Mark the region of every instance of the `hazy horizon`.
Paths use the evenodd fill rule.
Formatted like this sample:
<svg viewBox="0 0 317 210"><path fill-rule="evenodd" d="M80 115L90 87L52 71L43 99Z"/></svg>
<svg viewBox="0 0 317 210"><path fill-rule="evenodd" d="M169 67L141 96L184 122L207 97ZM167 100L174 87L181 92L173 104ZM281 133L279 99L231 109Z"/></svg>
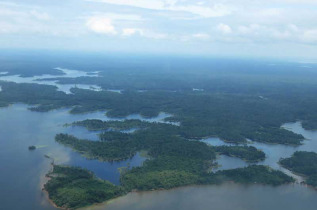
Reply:
<svg viewBox="0 0 317 210"><path fill-rule="evenodd" d="M0 49L53 50L92 52L105 53L105 52L184 55L231 57L245 57L289 59L295 58L313 60L317 60L317 22L312 20L317 20L317 2L313 0L270 0L266 1L252 0L204 0L200 1L186 0L132 0L128 1L120 0L69 0L54 2L46 0L13 0L11 1L0 1Z"/></svg>

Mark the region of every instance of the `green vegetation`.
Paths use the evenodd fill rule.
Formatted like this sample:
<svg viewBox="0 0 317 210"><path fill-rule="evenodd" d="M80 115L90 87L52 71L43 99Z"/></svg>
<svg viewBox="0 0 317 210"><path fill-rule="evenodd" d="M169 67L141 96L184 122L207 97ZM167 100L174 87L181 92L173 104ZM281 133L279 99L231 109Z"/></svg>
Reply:
<svg viewBox="0 0 317 210"><path fill-rule="evenodd" d="M266 166L260 165L252 165L247 167L220 171L214 174L219 179L225 181L233 181L237 183L252 184L252 183L263 184L267 184L275 186L290 183L296 181L291 177L278 170L274 170Z"/></svg>
<svg viewBox="0 0 317 210"><path fill-rule="evenodd" d="M134 156L136 152L135 146L134 142L130 141L119 141L103 142L99 142L87 140L80 140L73 136L65 134L59 134L55 137L56 141L72 148L77 151L81 153L85 156L92 159L99 159L105 161L116 161L130 158Z"/></svg>
<svg viewBox="0 0 317 210"><path fill-rule="evenodd" d="M198 141L187 140L175 134L180 130L177 126L160 123L149 123L149 128L130 134L124 134L124 138L120 137L105 141L97 141L81 140L66 134L59 134L55 137L58 142L71 147L89 157L107 160L117 160L127 158L141 150L147 150L151 158L145 161L141 167L135 167L129 170L121 170L121 175L120 179L122 188L126 191L139 190L168 189L176 187L197 184L218 184L227 181L233 181L239 183L257 183L273 185L278 185L295 181L292 178L279 171L273 170L264 166L250 166L246 168L222 171L214 173L210 173L210 168L215 165L216 151L228 155L234 155L251 161L255 161L261 159L265 156L263 152L257 150L253 147L242 146L224 147L215 147L209 146L202 142Z"/></svg>
<svg viewBox="0 0 317 210"><path fill-rule="evenodd" d="M107 131L109 132L105 132L101 134L99 134L99 136L100 140L105 141L111 141L118 140L123 141L129 138L129 134L124 133L115 131Z"/></svg>
<svg viewBox="0 0 317 210"><path fill-rule="evenodd" d="M131 129L135 128L142 129L143 129L149 126L152 123L144 122L146 121L137 120L131 119L133 120L115 121L105 121L93 119L87 119L89 120L79 121L75 122L71 124L67 124L67 126L81 126L85 127L89 130L106 130L119 131Z"/></svg>
<svg viewBox="0 0 317 210"><path fill-rule="evenodd" d="M108 110L107 115L111 117L121 117L138 113L147 117L152 117L163 111L174 115L167 120L180 122L180 135L186 138L197 139L209 136L216 136L229 142L242 143L249 139L262 142L298 145L303 141L304 137L279 127L284 123L302 120L304 128L316 129L317 121L317 100L315 96L317 89L317 84L311 81L304 86L302 82L317 76L310 72L299 77L297 72L288 73L288 80L284 82L278 82L281 77L285 77L285 73L277 70L263 75L257 71L238 74L229 69L226 78L221 72L201 71L196 74L189 71L181 77L171 77L171 75L164 75L164 81L159 74L147 74L143 75L139 72L133 72L133 79L128 80L122 75L112 78L112 83L123 85L114 87L107 83L109 78L115 75L99 78L60 79L65 83L69 82L97 84L106 88L124 89L125 91L121 94L105 91L97 92L75 88L71 90L73 94L68 95L51 86L31 84L19 84L0 81L2 89L0 93L0 104L6 105L11 103L20 102L37 105L30 110L37 111L44 111L64 107L71 107L70 112L74 114L98 110ZM121 126L113 122L100 126L122 131ZM136 126L142 128L145 124L135 121L131 121L130 125L124 124L128 127ZM193 86L206 90L202 92L192 91ZM149 91L143 92L136 91L141 87ZM269 77L272 81L265 78ZM147 84L148 88L143 87Z"/></svg>
<svg viewBox="0 0 317 210"><path fill-rule="evenodd" d="M291 145L299 145L304 138L302 135L293 133L293 132L287 130L282 128L261 128L253 132L251 132L247 134L247 138L251 139L255 141L270 143L290 144Z"/></svg>
<svg viewBox="0 0 317 210"><path fill-rule="evenodd" d="M74 167L70 167L58 165L53 165L53 171L47 175L51 179L44 185L44 189L49 193L49 198L58 206L64 208L70 209L74 209L90 205L95 203L99 203L119 196L124 194L125 192L122 188L114 185L107 181L100 180L95 177L92 173L86 170L80 168Z"/></svg>
<svg viewBox="0 0 317 210"><path fill-rule="evenodd" d="M306 183L315 187L317 187L317 153L313 152L300 151L296 151L290 158L287 158L280 160L280 164L284 167L296 173L302 174L308 177Z"/></svg>
<svg viewBox="0 0 317 210"><path fill-rule="evenodd" d="M249 162L254 162L261 161L265 159L265 154L264 152L259 150L252 146L217 146L219 147L215 147L216 151L220 153L221 154L234 157L237 157Z"/></svg>
<svg viewBox="0 0 317 210"><path fill-rule="evenodd" d="M175 187L196 184L219 184L223 182L232 181L245 184L254 184L252 183L273 185L274 186L294 182L293 178L290 177L277 170L273 170L266 166L256 165L250 166L243 168L221 171L214 173L198 173L186 164L191 162L190 159L179 159L171 157L163 157L156 160L146 162L145 166L133 168L132 170L124 172L121 176L121 186L116 186L106 181L99 180L90 172L81 168L55 165L52 172L47 175L51 179L44 185L44 189L49 193L49 197L57 206L65 208L73 209L87 206L95 203L99 203L125 194L133 190L169 189Z"/></svg>

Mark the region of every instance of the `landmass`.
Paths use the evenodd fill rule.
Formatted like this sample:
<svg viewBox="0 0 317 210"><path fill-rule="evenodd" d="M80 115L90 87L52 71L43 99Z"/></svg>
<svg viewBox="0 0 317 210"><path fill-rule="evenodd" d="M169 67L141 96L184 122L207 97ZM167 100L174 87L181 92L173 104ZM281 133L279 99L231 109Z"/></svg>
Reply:
<svg viewBox="0 0 317 210"><path fill-rule="evenodd" d="M256 162L261 161L265 159L265 153L262 151L252 146L217 146L219 147L215 147L215 149L218 153L229 156L233 157L237 157L242 159L248 162Z"/></svg>
<svg viewBox="0 0 317 210"><path fill-rule="evenodd" d="M46 175L51 179L44 185L44 189L49 193L49 199L53 201L56 206L67 209L75 209L80 207L84 207L95 203L99 203L122 195L125 193L122 187L114 185L107 181L101 180L95 177L94 174L87 170L81 168L64 166L58 165L53 165L53 171Z"/></svg>
<svg viewBox="0 0 317 210"><path fill-rule="evenodd" d="M2 88L0 95L0 104L5 105L12 103L20 102L35 105L29 109L35 111L47 111L64 107L71 107L70 113L75 114L99 110L107 110L108 117L123 117L133 114L140 114L147 117L156 117L160 111L172 114L167 120L180 123L180 135L189 139L201 139L210 136L216 136L226 141L236 143L246 143L248 139L261 142L269 143L293 145L300 145L304 139L303 135L296 134L280 127L283 123L303 120L305 127L308 123L313 129L317 118L317 113L309 107L317 106L317 100L309 94L312 90L307 91L303 88L299 90L300 94L293 96L297 101L289 101L288 97L275 97L274 93L282 90L267 90L269 94L274 94L267 100L263 100L259 98L257 92L252 92L248 94L242 94L228 93L223 89L220 88L220 92L215 92L207 89L206 87L204 93L188 91L170 92L172 91L148 91L141 93L134 90L125 91L121 94L114 93L107 91L100 91L98 92L76 88L71 89L72 94L67 94L56 90L56 87L52 86L33 84L19 84L0 81ZM135 122L134 123L141 127L144 125ZM103 127L110 127L114 126L109 124ZM304 104L307 100L311 104ZM300 104L298 101L305 101Z"/></svg>
<svg viewBox="0 0 317 210"><path fill-rule="evenodd" d="M162 189L169 189L182 186L208 184L218 184L229 181L246 184L253 184L255 183L273 185L279 185L294 182L294 179L283 173L265 166L257 165L252 165L245 168L229 170L219 171L215 173L210 170L215 164L217 153L238 157L250 162L263 160L266 154L252 146L224 146L218 147L210 146L202 142L194 140L189 140L179 135L179 126L162 123L145 123L147 127L130 134L122 133L118 131L106 131L101 134L100 141L94 141L79 139L71 135L65 134L60 134L56 135L56 141L72 148L89 158L111 161L115 161L130 158L139 151L146 151L150 158L145 161L142 166L129 169L121 170L120 178L121 190L125 193L137 190L142 191ZM110 124L106 122L90 120L85 122L83 125L89 129L95 129L96 126L101 131ZM116 124L125 129L125 121L121 121ZM59 188L69 188L62 184L57 186L56 191L60 191ZM106 138L107 134L114 138ZM101 202L109 199L105 198ZM67 196L73 196L69 193ZM128 124L132 123L128 120Z"/></svg>
<svg viewBox="0 0 317 210"><path fill-rule="evenodd" d="M290 158L281 159L279 163L284 167L296 173L306 176L307 178L305 182L309 185L310 185L316 188L317 186L317 153L313 152L300 151L296 151Z"/></svg>
<svg viewBox="0 0 317 210"><path fill-rule="evenodd" d="M109 121L105 121L94 119L86 119L88 120L78 121L70 124L66 124L66 126L82 126L88 129L89 130L95 131L102 130L106 130L119 131L131 129L136 128L140 129L144 129L151 125L152 124L144 121L134 119L121 121L115 121L113 120Z"/></svg>

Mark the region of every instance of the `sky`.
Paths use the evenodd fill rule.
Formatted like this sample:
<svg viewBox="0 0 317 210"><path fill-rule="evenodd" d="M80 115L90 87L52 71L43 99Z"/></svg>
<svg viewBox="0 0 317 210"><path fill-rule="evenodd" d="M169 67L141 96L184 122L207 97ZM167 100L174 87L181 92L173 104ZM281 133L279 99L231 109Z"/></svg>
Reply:
<svg viewBox="0 0 317 210"><path fill-rule="evenodd" d="M245 57L279 57L317 59L317 0L10 0L4 1L0 0L0 49L41 49L110 52L181 54Z"/></svg>

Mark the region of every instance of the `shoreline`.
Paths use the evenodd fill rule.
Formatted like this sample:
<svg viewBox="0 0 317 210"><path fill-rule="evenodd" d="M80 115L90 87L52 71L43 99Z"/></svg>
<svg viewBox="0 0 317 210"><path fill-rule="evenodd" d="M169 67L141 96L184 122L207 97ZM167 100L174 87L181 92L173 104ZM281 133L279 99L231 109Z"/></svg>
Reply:
<svg viewBox="0 0 317 210"><path fill-rule="evenodd" d="M45 172L44 181L45 182L41 183L41 190L44 194L46 199L50 205L57 209L66 209L61 207L60 207L55 204L49 197L49 194L47 190L46 191L44 186L51 178L49 177L49 173L51 173L53 169L54 165L54 160L53 158L46 155L45 154L45 158L51 159L51 163L48 165L50 166L48 171L46 174Z"/></svg>

